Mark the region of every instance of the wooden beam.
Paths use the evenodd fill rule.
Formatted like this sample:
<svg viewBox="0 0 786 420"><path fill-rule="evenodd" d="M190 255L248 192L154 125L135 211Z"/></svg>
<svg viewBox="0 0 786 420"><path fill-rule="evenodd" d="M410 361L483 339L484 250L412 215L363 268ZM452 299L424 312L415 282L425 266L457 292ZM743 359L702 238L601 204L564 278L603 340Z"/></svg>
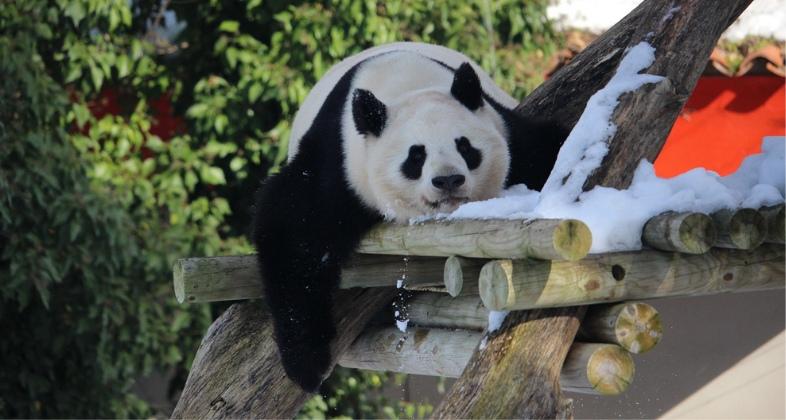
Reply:
<svg viewBox="0 0 786 420"><path fill-rule="evenodd" d="M656 309L650 305L642 302L625 302L616 304L590 306L579 330L580 341L616 344L632 353L644 353L655 347L662 337L662 327L659 315ZM410 325L426 328L459 328L468 330L483 331L488 327L488 311L477 296L467 296L454 299L443 294L429 293L420 293L409 300L408 305Z"/></svg>
<svg viewBox="0 0 786 420"><path fill-rule="evenodd" d="M478 283L479 273L485 261L484 259L474 259L452 256L445 261L444 274L444 284L447 293L453 297L464 296L478 295Z"/></svg>
<svg viewBox="0 0 786 420"><path fill-rule="evenodd" d="M644 251L593 255L579 262L547 262L531 260L497 260L487 263L481 271L480 282L481 298L487 308L494 310L516 310L629 300L658 298L672 296L693 296L720 293L784 288L784 250L782 245L768 244L751 251L716 248L705 254L695 255Z"/></svg>
<svg viewBox="0 0 786 420"><path fill-rule="evenodd" d="M341 357L339 364L346 367L378 371L385 371L456 378L460 376L482 338L483 334L477 331L416 328L410 328L405 334L394 327L376 327L363 333ZM632 380L635 369L632 359L628 353L618 346L609 344L574 343L569 352L560 376L560 385L572 391L600 395L614 395L623 393Z"/></svg>
<svg viewBox="0 0 786 420"><path fill-rule="evenodd" d="M614 343L631 353L638 354L644 353L655 347L662 337L663 329L658 311L649 304L641 302L626 302L612 305L596 305L590 306L581 325L578 336L582 341Z"/></svg>
<svg viewBox="0 0 786 420"><path fill-rule="evenodd" d="M262 278L257 269L257 258L253 255L240 256L204 257L178 259L173 268L173 281L176 299L180 303L194 303L246 299L256 299L263 298ZM340 288L345 289L356 287L395 287L398 280L403 280L406 287L442 286L444 282L444 258L424 257L413 256L409 257L382 255L372 255L356 254L343 269Z"/></svg>
<svg viewBox="0 0 786 420"><path fill-rule="evenodd" d="M716 240L716 232L712 219L705 214L692 212L667 212L652 218L644 225L642 237L643 243L653 248L664 251L671 251L694 254L701 254L707 252Z"/></svg>
<svg viewBox="0 0 786 420"><path fill-rule="evenodd" d="M591 233L584 223L576 220L538 219L534 220L479 220L433 221L410 225L381 225L370 232L361 242L358 253L381 254L435 256L458 256L480 258L522 258L529 257L550 260L577 260L583 258L588 252L591 245Z"/></svg>
<svg viewBox="0 0 786 420"><path fill-rule="evenodd" d="M753 249L760 245L764 240L767 235L767 223L764 217L758 211L753 209L744 208L733 210L722 210L712 214L712 218L716 226L718 234L714 245L719 247L741 249Z"/></svg>
<svg viewBox="0 0 786 420"><path fill-rule="evenodd" d="M284 371L273 336L272 322L262 304L256 301L233 304L210 327L204 337L195 357L183 391L171 418L291 418L295 416L304 402L312 396L288 379ZM340 290L336 295L336 304L337 338L332 346L332 355L343 354L365 326L369 319L382 307L388 304L395 294L395 289L390 288Z"/></svg>

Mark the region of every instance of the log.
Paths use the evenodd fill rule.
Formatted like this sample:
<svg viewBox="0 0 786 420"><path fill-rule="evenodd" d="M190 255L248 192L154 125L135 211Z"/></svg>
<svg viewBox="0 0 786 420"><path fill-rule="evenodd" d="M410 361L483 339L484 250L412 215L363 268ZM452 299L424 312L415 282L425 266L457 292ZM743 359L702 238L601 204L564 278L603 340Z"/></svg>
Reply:
<svg viewBox="0 0 786 420"><path fill-rule="evenodd" d="M561 367L578 328L583 308L560 308L553 309L513 312L508 315L499 330L489 337L483 350L474 352L462 374L432 415L437 418L563 418L567 415L564 411L570 406L561 395L559 384Z"/></svg>
<svg viewBox="0 0 786 420"><path fill-rule="evenodd" d="M487 263L480 272L480 296L485 306L492 310L515 310L642 299L649 299L673 296L693 296L720 293L784 288L784 248L780 245L766 244L752 251L714 248L706 254L694 255L648 251L641 251L594 255L577 262L550 262L530 260L497 260Z"/></svg>
<svg viewBox="0 0 786 420"><path fill-rule="evenodd" d="M178 259L173 268L173 282L176 299L180 303L195 303L247 299L263 299L262 279L257 268L257 259L255 255L240 256L202 257ZM356 287L394 287L398 280L403 280L405 287L442 286L444 281L444 259L427 257L409 257L356 254L343 269L340 288L345 289Z"/></svg>
<svg viewBox="0 0 786 420"><path fill-rule="evenodd" d="M419 293L409 300L408 313L411 324L425 327L456 328L474 330L482 330L486 328L488 321L488 311L478 296L461 296L454 298L448 295L436 293Z"/></svg>
<svg viewBox="0 0 786 420"><path fill-rule="evenodd" d="M786 224L784 214L784 204L766 207L760 209L760 213L764 216L767 226L767 235L765 238L765 242L784 244L786 235Z"/></svg>
<svg viewBox="0 0 786 420"><path fill-rule="evenodd" d="M692 212L667 212L652 218L644 225L642 237L643 243L653 248L665 251L670 251L694 254L702 254L708 251L716 239L716 232L711 218L705 214Z"/></svg>
<svg viewBox="0 0 786 420"><path fill-rule="evenodd" d="M721 210L712 214L712 218L716 226L718 234L714 245L718 247L740 249L753 249L763 243L767 233L767 224L764 218L757 210L744 208L735 210Z"/></svg>
<svg viewBox="0 0 786 420"><path fill-rule="evenodd" d="M444 274L444 283L446 291L452 297L478 295L478 278L480 270L485 262L483 259L474 259L452 256L445 261Z"/></svg>
<svg viewBox="0 0 786 420"><path fill-rule="evenodd" d="M617 395L625 391L632 381L635 373L635 367L631 354L619 346L611 344L583 343L574 343L565 361L561 375L561 383L564 384L563 390L586 394Z"/></svg>
<svg viewBox="0 0 786 420"><path fill-rule="evenodd" d="M632 353L644 353L655 347L662 337L662 325L657 310L648 304L640 302L626 302L618 304L590 306L579 330L579 338L583 341L616 344ZM426 328L458 328L467 330L482 331L486 329L488 324L488 311L477 296L462 297L454 299L448 296L432 293L421 293L409 300L409 319L411 325Z"/></svg>
<svg viewBox="0 0 786 420"><path fill-rule="evenodd" d="M447 257L454 256L481 258L521 258L530 257L549 260L577 260L583 258L588 252L591 245L591 234L585 223L575 220L537 219L535 220L485 220L431 221L410 225L382 225L372 230L362 241L358 252L372 254L439 256Z"/></svg>
<svg viewBox="0 0 786 420"><path fill-rule="evenodd" d="M484 334L478 331L411 328L405 334L394 327L378 327L364 332L341 357L339 364L345 367L371 370L456 378L460 376ZM574 343L569 352L560 376L560 386L573 391L601 395L615 395L624 391L632 380L634 371L633 361L629 354L618 346L609 344Z"/></svg>
<svg viewBox="0 0 786 420"><path fill-rule="evenodd" d="M638 354L644 353L655 347L662 337L662 325L658 311L650 305L642 302L626 302L612 305L595 305L590 307L581 325L578 336L583 341L610 343L616 344L631 353Z"/></svg>
<svg viewBox="0 0 786 420"><path fill-rule="evenodd" d="M273 330L272 321L260 302L254 301L234 304L221 315L211 326L204 337L195 357L183 391L171 418L291 418L295 416L304 402L311 397L287 377L281 364L276 344L272 338ZM337 338L331 346L332 355L343 354L365 326L368 320L390 301L396 293L394 288L375 288L340 291L336 293L336 304Z"/></svg>

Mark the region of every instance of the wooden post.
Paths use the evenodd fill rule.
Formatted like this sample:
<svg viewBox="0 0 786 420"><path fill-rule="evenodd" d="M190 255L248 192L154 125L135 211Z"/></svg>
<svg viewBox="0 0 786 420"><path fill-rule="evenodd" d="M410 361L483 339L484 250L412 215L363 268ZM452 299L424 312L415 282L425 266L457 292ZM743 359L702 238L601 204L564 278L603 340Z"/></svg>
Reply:
<svg viewBox="0 0 786 420"><path fill-rule="evenodd" d="M339 364L346 367L378 371L385 371L444 377L459 377L481 339L483 334L477 331L411 328L405 334L394 327L378 327L365 331L341 357ZM635 369L633 361L629 354L618 346L609 344L574 343L569 352L560 376L560 385L564 388L572 391L600 395L614 395L624 392L632 380Z"/></svg>
<svg viewBox="0 0 786 420"><path fill-rule="evenodd" d="M487 263L481 271L480 282L480 295L485 306L492 310L514 310L641 299L648 299L672 296L692 296L734 291L764 290L784 287L784 250L782 245L768 244L751 251L716 248L705 254L695 255L645 251L593 255L581 261L573 262L550 262L531 260L497 260Z"/></svg>
<svg viewBox="0 0 786 420"><path fill-rule="evenodd" d="M448 295L436 293L420 293L410 299L408 309L409 319L412 324L427 327L456 328L479 330L485 329L488 321L488 310L483 306L482 302L478 296L461 296L454 298Z"/></svg>
<svg viewBox="0 0 786 420"><path fill-rule="evenodd" d="M485 260L481 259L474 259L452 256L445 261L444 276L444 284L447 293L454 297L462 295L478 295L478 277Z"/></svg>
<svg viewBox="0 0 786 420"><path fill-rule="evenodd" d="M656 249L667 251L671 251L694 254L701 254L708 251L716 239L716 232L711 218L705 214L690 212L667 212L650 219L644 226L642 237L644 243Z"/></svg>
<svg viewBox="0 0 786 420"><path fill-rule="evenodd" d="M767 233L767 224L764 218L757 210L751 209L739 209L735 210L722 210L712 214L718 233L715 246L727 248L746 249L753 249L763 243Z"/></svg>
<svg viewBox="0 0 786 420"><path fill-rule="evenodd" d="M591 233L583 222L575 220L539 219L535 220L480 220L432 221L411 225L382 225L371 231L362 241L358 253L439 256L457 256L481 258L522 258L529 257L552 260L577 260L587 255L591 244Z"/></svg>
<svg viewBox="0 0 786 420"><path fill-rule="evenodd" d="M590 307L580 328L578 336L584 341L591 341L617 344L631 353L638 354L646 352L655 347L662 337L662 327L659 314L655 308L643 302L627 302L613 305L595 305Z"/></svg>
<svg viewBox="0 0 786 420"><path fill-rule="evenodd" d="M197 303L230 300L263 298L262 278L257 269L257 258L253 255L240 256L204 257L178 259L173 268L173 280L175 295L178 302ZM340 288L345 289L356 287L394 287L398 281L403 279L406 287L441 286L444 281L444 258L439 258L414 256L410 257L356 254L342 270Z"/></svg>
<svg viewBox="0 0 786 420"><path fill-rule="evenodd" d="M273 326L262 304L256 301L233 304L211 326L204 337L194 360L182 394L171 418L291 418L295 416L304 402L311 396L289 379L284 372L273 336ZM336 293L336 304L337 338L332 346L332 356L343 354L365 326L369 319L390 301L396 293L394 288L374 288L370 289L353 289Z"/></svg>

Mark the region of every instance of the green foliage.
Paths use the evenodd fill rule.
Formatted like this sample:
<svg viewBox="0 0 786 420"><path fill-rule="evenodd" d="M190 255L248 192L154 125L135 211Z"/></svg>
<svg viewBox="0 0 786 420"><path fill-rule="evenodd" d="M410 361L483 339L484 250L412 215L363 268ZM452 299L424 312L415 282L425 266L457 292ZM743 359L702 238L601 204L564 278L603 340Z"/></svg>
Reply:
<svg viewBox="0 0 786 420"><path fill-rule="evenodd" d="M152 370L186 369L211 316L209 306L177 306L172 297L169 268L176 257L251 252L247 240L253 195L260 180L285 162L290 123L309 89L338 60L372 46L400 40L435 42L464 52L480 63L504 89L520 97L537 85L556 40L545 18L546 1L476 0L465 2L394 0L389 1L341 0L314 2L273 0L173 2L112 0L15 0L0 2L0 214L0 325L7 333L0 345L0 417L120 417L150 415L149 407L129 391L134 379ZM386 376L340 370L325 384L325 396L312 399L300 415L310 417L425 417L430 407L384 401L378 392ZM175 114L184 119L172 138L159 138L153 129L159 116L150 103L162 97L171 98ZM108 92L115 92L119 109L109 113L95 111ZM176 14L178 28L168 24L161 3Z"/></svg>

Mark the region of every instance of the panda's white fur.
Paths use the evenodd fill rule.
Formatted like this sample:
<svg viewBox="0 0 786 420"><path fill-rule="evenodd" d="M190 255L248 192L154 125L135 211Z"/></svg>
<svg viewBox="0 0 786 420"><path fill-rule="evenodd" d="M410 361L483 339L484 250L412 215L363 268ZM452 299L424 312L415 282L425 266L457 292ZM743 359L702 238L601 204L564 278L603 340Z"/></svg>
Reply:
<svg viewBox="0 0 786 420"><path fill-rule="evenodd" d="M364 62L353 78L351 90L365 89L373 93L388 108L388 122L379 139L370 140L355 129L351 108L351 98L347 98L342 125L345 167L350 185L366 205L379 211L387 218L402 221L425 214L451 211L464 202L488 199L499 194L508 171L509 159L507 148L508 128L494 108L486 106L472 112L453 98L449 90L455 73L444 65L457 69L462 63L470 63L480 79L482 88L498 102L509 107L515 106L516 101L496 86L488 75L465 55L440 46L418 43L394 43L370 49L348 58L331 68L309 94L294 120L289 146L290 161L297 153L298 145L333 86L345 73L359 63ZM410 145L426 144L427 156L422 175L417 181L404 178L398 168L405 159ZM467 136L475 147L481 150L483 159L479 168L469 172L453 141L460 136ZM458 173L466 177L465 184L449 198L431 184L433 177Z"/></svg>
<svg viewBox="0 0 786 420"><path fill-rule="evenodd" d="M266 181L258 193L254 239L283 364L289 377L306 390L314 391L331 365L330 343L336 332L332 319L332 294L338 284L342 267L366 232L383 218L400 221L426 214L451 211L464 202L496 197L505 184L526 182L531 188L540 188L549 173L565 135L551 126L527 120L512 111L517 102L497 87L482 69L462 54L443 47L416 43L396 43L370 49L348 58L331 68L309 94L293 121L287 166Z"/></svg>

